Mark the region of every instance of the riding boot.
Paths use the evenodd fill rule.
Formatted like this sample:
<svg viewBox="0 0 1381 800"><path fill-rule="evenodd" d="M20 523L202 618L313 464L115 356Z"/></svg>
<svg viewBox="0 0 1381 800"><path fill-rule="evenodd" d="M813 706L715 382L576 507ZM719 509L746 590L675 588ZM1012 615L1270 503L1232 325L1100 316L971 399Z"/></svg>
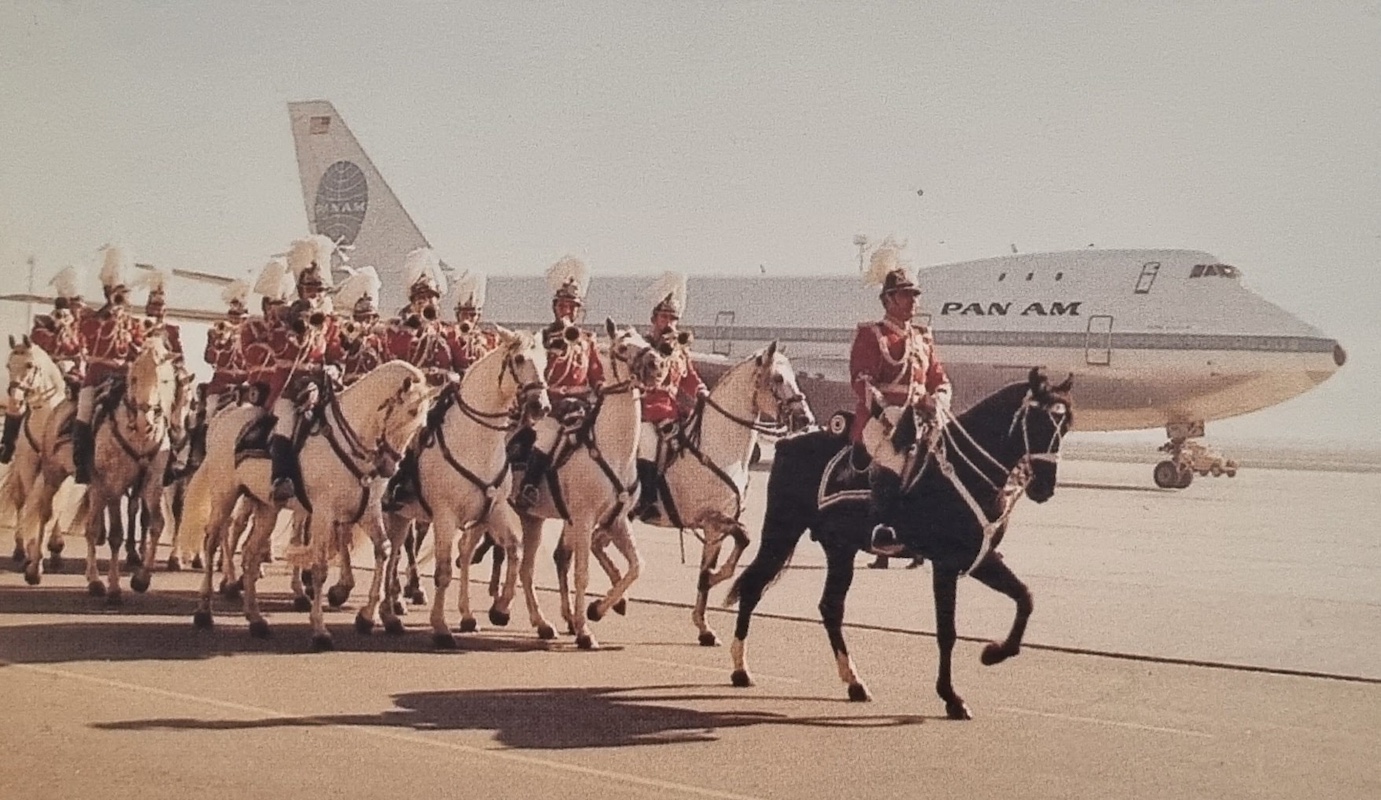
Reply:
<svg viewBox="0 0 1381 800"><path fill-rule="evenodd" d="M870 518L875 524L872 530L871 549L880 554L890 554L900 550L901 544L893 527L889 524L896 511L897 499L900 492L900 477L891 471L875 466L869 473L871 491L869 501Z"/></svg>
<svg viewBox="0 0 1381 800"><path fill-rule="evenodd" d="M296 470L294 468L295 454L290 440L280 435L271 435L268 444L268 450L271 462L272 501L284 504L296 496L297 490L294 480Z"/></svg>
<svg viewBox="0 0 1381 800"><path fill-rule="evenodd" d="M84 485L89 483L94 455L94 447L93 434L90 423L77 421L73 423L72 442L72 448L74 467L74 483Z"/></svg>
<svg viewBox="0 0 1381 800"><path fill-rule="evenodd" d="M551 458L548 454L534 447L529 452L526 466L518 492L513 501L514 506L520 510L532 508L540 499L540 485L551 465Z"/></svg>
<svg viewBox="0 0 1381 800"><path fill-rule="evenodd" d="M405 504L415 501L418 496L417 485L418 457L415 451L409 450L405 454L397 470L389 481L382 504L382 510L392 513L401 511Z"/></svg>
<svg viewBox="0 0 1381 800"><path fill-rule="evenodd" d="M4 423L3 437L0 441L0 464L9 464L14 454L20 426L22 421L22 416L18 415L7 414Z"/></svg>
<svg viewBox="0 0 1381 800"><path fill-rule="evenodd" d="M658 489L660 478L655 462L643 459L637 459L636 464L639 491L637 503L632 514L635 518L645 521L655 513L658 497Z"/></svg>

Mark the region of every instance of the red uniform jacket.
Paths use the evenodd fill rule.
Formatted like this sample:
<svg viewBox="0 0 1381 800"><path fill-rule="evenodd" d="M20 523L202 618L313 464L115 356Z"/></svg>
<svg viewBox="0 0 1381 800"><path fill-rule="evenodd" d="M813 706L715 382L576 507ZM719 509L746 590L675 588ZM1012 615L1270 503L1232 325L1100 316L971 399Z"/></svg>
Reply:
<svg viewBox="0 0 1381 800"><path fill-rule="evenodd" d="M86 357L77 321L69 319L66 323L60 322L51 315L40 315L35 317L30 335L31 341L40 347L55 361L70 383L81 386L86 368Z"/></svg>
<svg viewBox="0 0 1381 800"><path fill-rule="evenodd" d="M144 325L124 308L108 307L83 317L79 325L80 334L87 357L88 367L82 387L89 387L98 385L112 375L124 375L128 364L133 360L142 346L144 335Z"/></svg>
<svg viewBox="0 0 1381 800"><path fill-rule="evenodd" d="M499 337L497 331L474 327L467 333L461 333L459 325L453 324L448 327L448 341L457 371L463 374L476 360L499 346Z"/></svg>
<svg viewBox="0 0 1381 800"><path fill-rule="evenodd" d="M604 380L602 363L599 358L594 337L583 330L575 341L566 341L563 336L566 326L561 323L554 323L543 331L543 340L547 348L547 366L545 378L548 385L548 393L554 397L575 396L585 396L602 386ZM564 346L556 345L559 340Z"/></svg>
<svg viewBox="0 0 1381 800"><path fill-rule="evenodd" d="M300 307L296 304L280 317L280 322L268 331L268 346L274 358L274 371L267 376L269 392L265 402L270 406L287 391L291 398L304 382L320 378L326 364L342 364L344 354L340 343L337 317L314 309ZM320 324L313 324L312 318L320 314Z"/></svg>
<svg viewBox="0 0 1381 800"><path fill-rule="evenodd" d="M254 384L272 385L276 368L276 358L271 343L272 331L279 324L277 315L270 318L256 316L248 319L240 327L241 354L245 364L248 380Z"/></svg>
<svg viewBox="0 0 1381 800"><path fill-rule="evenodd" d="M700 393L706 391L705 386L695 369L688 350L683 347L677 347L668 358L666 372L660 385L646 390L642 397L642 419L646 422L661 423L684 418Z"/></svg>
<svg viewBox="0 0 1381 800"><path fill-rule="evenodd" d="M387 352L391 360L403 360L426 372L437 371L459 371L454 361L451 345L445 324L439 320L423 321L415 328L399 320L394 320L387 330Z"/></svg>
<svg viewBox="0 0 1381 800"><path fill-rule="evenodd" d="M242 336L243 329L247 326L247 321L235 322L226 320L218 323L209 330L204 355L205 362L213 368L213 374L208 386L209 393L219 394L247 380L247 373Z"/></svg>
<svg viewBox="0 0 1381 800"><path fill-rule="evenodd" d="M363 324L352 321L341 325L359 326L351 336L342 335L342 345L345 352L343 382L347 385L386 362L392 359L389 352L386 329L383 323Z"/></svg>
<svg viewBox="0 0 1381 800"><path fill-rule="evenodd" d="M860 323L852 346L850 358L850 377L857 399L852 434L853 442L860 441L863 428L869 416L868 385L877 388L890 405L911 405L925 396L932 395L943 405L947 405L951 391L950 382L934 350L933 336L928 328L910 324L903 326L885 318L882 322Z"/></svg>

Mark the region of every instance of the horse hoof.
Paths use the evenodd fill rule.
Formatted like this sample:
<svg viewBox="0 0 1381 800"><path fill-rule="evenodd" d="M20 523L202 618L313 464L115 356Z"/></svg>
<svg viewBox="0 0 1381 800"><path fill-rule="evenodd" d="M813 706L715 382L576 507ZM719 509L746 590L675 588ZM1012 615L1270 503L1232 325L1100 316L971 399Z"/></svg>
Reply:
<svg viewBox="0 0 1381 800"><path fill-rule="evenodd" d="M861 683L854 683L849 685L848 690L848 697L851 702L870 702L872 698L865 686Z"/></svg>
<svg viewBox="0 0 1381 800"><path fill-rule="evenodd" d="M375 626L374 620L364 617L361 613L356 616L354 623L355 629L357 633L365 635L371 634Z"/></svg>
<svg viewBox="0 0 1381 800"><path fill-rule="evenodd" d="M418 589L409 594L409 600L415 605L421 606L427 604L427 597L425 591Z"/></svg>
<svg viewBox="0 0 1381 800"><path fill-rule="evenodd" d="M407 613L407 606L401 601L393 601L392 608L394 615L399 616L403 615Z"/></svg>
<svg viewBox="0 0 1381 800"><path fill-rule="evenodd" d="M50 555L48 563L49 565L49 571L56 572L60 571L64 565L64 560L57 552Z"/></svg>
<svg viewBox="0 0 1381 800"><path fill-rule="evenodd" d="M131 570L139 568L142 564L142 561L138 555L134 554L127 554L125 561L126 568Z"/></svg>
<svg viewBox="0 0 1381 800"><path fill-rule="evenodd" d="M599 622L603 616L599 610L599 606L598 602L591 602L587 608L587 619L592 622Z"/></svg>
<svg viewBox="0 0 1381 800"><path fill-rule="evenodd" d="M31 586L39 585L41 580L41 574L36 570L31 571L27 570L25 572L25 583Z"/></svg>
<svg viewBox="0 0 1381 800"><path fill-rule="evenodd" d="M455 637L449 633L434 633L432 638L434 648L441 650L453 650L457 649L457 641Z"/></svg>
<svg viewBox="0 0 1381 800"><path fill-rule="evenodd" d="M295 596L293 602L293 610L299 612L307 612L311 610L312 606L312 601L308 597L302 596Z"/></svg>
<svg viewBox="0 0 1381 800"><path fill-rule="evenodd" d="M396 617L388 619L384 623L384 629L387 634L394 635L401 635L405 632L405 628L401 620Z"/></svg>
<svg viewBox="0 0 1381 800"><path fill-rule="evenodd" d="M946 707L947 717L952 720L972 720L971 712L963 701L959 700L954 702L947 702Z"/></svg>
<svg viewBox="0 0 1381 800"><path fill-rule="evenodd" d="M571 636L576 636L577 632L573 623L568 622L567 624L566 635Z"/></svg>
<svg viewBox="0 0 1381 800"><path fill-rule="evenodd" d="M200 556L195 556L192 560L191 565L192 569L197 570L204 569L204 563Z"/></svg>
<svg viewBox="0 0 1381 800"><path fill-rule="evenodd" d="M999 643L990 642L981 650L980 660L983 665L990 666L1000 663L1006 659L1007 655Z"/></svg>
<svg viewBox="0 0 1381 800"><path fill-rule="evenodd" d="M473 618L464 618L460 623L457 630L461 633L473 633L478 631L478 626L477 621Z"/></svg>
<svg viewBox="0 0 1381 800"><path fill-rule="evenodd" d="M511 613L500 611L497 609L491 608L489 611L489 619L494 626L505 627L510 623L511 617Z"/></svg>
<svg viewBox="0 0 1381 800"><path fill-rule="evenodd" d="M314 586L306 580L306 576L304 574L303 583L303 590L305 597L310 600L314 599L316 594Z"/></svg>
<svg viewBox="0 0 1381 800"><path fill-rule="evenodd" d="M311 647L314 652L326 652L334 649L334 645L332 637L328 634L317 634L312 637Z"/></svg>
<svg viewBox="0 0 1381 800"><path fill-rule="evenodd" d="M343 606L349 596L351 591L349 587L333 586L327 592L326 599L332 609L338 609Z"/></svg>
<svg viewBox="0 0 1381 800"><path fill-rule="evenodd" d="M213 626L213 618L210 611L198 610L193 614L193 623L195 628L202 629L211 629Z"/></svg>
<svg viewBox="0 0 1381 800"><path fill-rule="evenodd" d="M24 545L17 542L12 552L12 559L16 564L20 564L24 562L26 557Z"/></svg>
<svg viewBox="0 0 1381 800"><path fill-rule="evenodd" d="M597 649L598 647L593 638L593 637L588 634L583 634L576 637L576 644L579 649L588 651Z"/></svg>
<svg viewBox="0 0 1381 800"><path fill-rule="evenodd" d="M166 566L167 572L181 572L181 560L176 556L170 556L167 561Z"/></svg>
<svg viewBox="0 0 1381 800"><path fill-rule="evenodd" d="M254 638L261 639L265 639L269 638L271 631L269 624L263 618L249 623L249 633Z"/></svg>
<svg viewBox="0 0 1381 800"><path fill-rule="evenodd" d="M731 677L731 682L734 687L741 688L747 688L753 686L753 682L747 670L740 669L732 672Z"/></svg>
<svg viewBox="0 0 1381 800"><path fill-rule="evenodd" d="M539 639L548 641L556 638L556 633L553 627L547 624L538 625L537 632Z"/></svg>
<svg viewBox="0 0 1381 800"><path fill-rule="evenodd" d="M627 599L621 599L612 606L612 610L618 615L623 616L627 613Z"/></svg>
<svg viewBox="0 0 1381 800"><path fill-rule="evenodd" d="M93 597L101 597L106 595L106 588L104 584L99 581L89 581L87 589L89 595Z"/></svg>
<svg viewBox="0 0 1381 800"><path fill-rule="evenodd" d="M147 591L150 585L150 577L143 575L136 575L130 578L130 585L133 590L138 593L143 593Z"/></svg>

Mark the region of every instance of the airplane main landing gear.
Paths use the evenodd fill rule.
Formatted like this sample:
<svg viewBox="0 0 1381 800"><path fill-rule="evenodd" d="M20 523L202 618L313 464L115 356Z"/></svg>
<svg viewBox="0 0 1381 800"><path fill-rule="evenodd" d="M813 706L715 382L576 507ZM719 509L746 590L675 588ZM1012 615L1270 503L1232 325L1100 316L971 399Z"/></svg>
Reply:
<svg viewBox="0 0 1381 800"><path fill-rule="evenodd" d="M1168 489L1184 489L1191 484L1195 475L1218 477L1222 475L1234 477L1238 468L1238 462L1223 457L1198 441L1186 438L1172 436L1171 440L1160 447L1160 451L1168 454L1169 458L1158 463L1153 470L1153 479L1158 487Z"/></svg>

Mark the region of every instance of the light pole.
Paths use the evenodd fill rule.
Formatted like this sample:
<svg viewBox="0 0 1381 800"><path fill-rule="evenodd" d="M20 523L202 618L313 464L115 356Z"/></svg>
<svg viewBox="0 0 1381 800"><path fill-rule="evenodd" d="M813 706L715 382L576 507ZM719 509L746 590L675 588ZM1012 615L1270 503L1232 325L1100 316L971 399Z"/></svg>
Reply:
<svg viewBox="0 0 1381 800"><path fill-rule="evenodd" d="M32 296L35 292L35 274L36 260L34 256L30 255L27 260L28 270L28 293ZM27 311L27 319L25 333L32 329L34 310L32 301L26 305Z"/></svg>
<svg viewBox="0 0 1381 800"><path fill-rule="evenodd" d="M859 264L858 268L861 275L865 269L865 256L868 245L868 239L866 235L862 234L856 234L853 238L853 244L859 248Z"/></svg>

